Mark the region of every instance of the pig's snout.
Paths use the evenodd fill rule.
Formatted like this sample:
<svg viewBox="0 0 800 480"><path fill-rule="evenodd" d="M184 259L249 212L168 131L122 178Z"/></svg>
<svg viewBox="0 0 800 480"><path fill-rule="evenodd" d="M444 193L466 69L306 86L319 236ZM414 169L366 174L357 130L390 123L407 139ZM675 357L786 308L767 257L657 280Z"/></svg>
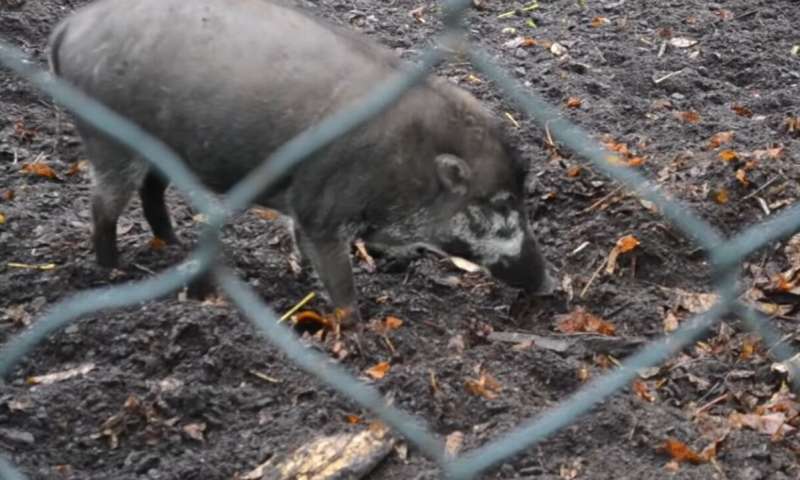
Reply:
<svg viewBox="0 0 800 480"><path fill-rule="evenodd" d="M535 239L525 221L526 216L523 209L508 207L508 195L501 192L493 198L493 202L487 205L471 204L451 217L442 247L448 253L465 257L485 267L494 277L511 286L523 289L530 295L542 296L552 294L556 287L556 283L548 273L548 264L542 255Z"/></svg>
<svg viewBox="0 0 800 480"><path fill-rule="evenodd" d="M548 264L542 256L536 242L533 238L526 235L519 254L515 256L501 256L493 263L486 266L492 274L495 277L511 286L523 289L528 295L537 296L546 296L552 294L558 285L548 272Z"/></svg>

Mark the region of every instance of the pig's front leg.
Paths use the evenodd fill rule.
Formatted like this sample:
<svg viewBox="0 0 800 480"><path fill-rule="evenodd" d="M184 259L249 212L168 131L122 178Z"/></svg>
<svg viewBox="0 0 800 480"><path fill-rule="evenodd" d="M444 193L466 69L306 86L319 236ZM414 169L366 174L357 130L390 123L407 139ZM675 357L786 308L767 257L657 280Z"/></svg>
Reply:
<svg viewBox="0 0 800 480"><path fill-rule="evenodd" d="M309 236L295 225L294 235L301 253L312 265L327 292L343 326L351 326L360 322L360 316L357 303L352 268L350 260L348 244L337 235L323 236Z"/></svg>

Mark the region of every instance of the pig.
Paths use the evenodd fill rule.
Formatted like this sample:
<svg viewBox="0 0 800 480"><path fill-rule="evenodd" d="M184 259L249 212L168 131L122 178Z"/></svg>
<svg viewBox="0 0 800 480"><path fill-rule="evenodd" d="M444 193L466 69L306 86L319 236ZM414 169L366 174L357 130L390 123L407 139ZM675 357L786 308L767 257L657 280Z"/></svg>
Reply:
<svg viewBox="0 0 800 480"><path fill-rule="evenodd" d="M65 18L51 34L49 49L50 71L135 122L174 150L209 189L223 194L291 138L363 96L366 92L409 67L397 54L348 28L330 25L300 10L263 0L98 0ZM547 264L530 229L524 202L527 166L506 136L499 120L472 95L449 81L431 75L379 116L311 156L278 185L262 193L254 202L281 212L293 219L293 233L302 256L310 262L334 307L349 311L356 322L359 316L350 256L351 241L357 237L380 249L401 252L406 245L425 245L475 262L506 283L532 294L548 294L553 287ZM169 183L135 153L103 135L85 121L75 121L92 169L93 244L99 266L112 267L118 264L116 222L137 189L145 217L155 236L169 243L178 243L163 196Z"/></svg>

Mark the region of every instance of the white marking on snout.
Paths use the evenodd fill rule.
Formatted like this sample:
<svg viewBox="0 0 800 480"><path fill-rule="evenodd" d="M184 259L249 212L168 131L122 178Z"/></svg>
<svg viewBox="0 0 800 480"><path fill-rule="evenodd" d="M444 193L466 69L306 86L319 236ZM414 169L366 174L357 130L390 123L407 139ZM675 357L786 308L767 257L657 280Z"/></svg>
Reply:
<svg viewBox="0 0 800 480"><path fill-rule="evenodd" d="M452 219L453 233L455 237L469 245L475 255L479 258L481 263L485 265L496 264L504 258L511 258L519 256L522 250L525 235L520 223L520 217L518 212L512 210L507 217L493 211L490 217L481 216L477 218L488 221L485 225L488 231L486 235L478 236L470 227L470 221L465 213L456 214ZM512 235L503 238L497 233L502 230L512 230Z"/></svg>
<svg viewBox="0 0 800 480"><path fill-rule="evenodd" d="M501 191L496 194L491 198L491 202L495 202L506 201L511 198L511 193L506 191Z"/></svg>

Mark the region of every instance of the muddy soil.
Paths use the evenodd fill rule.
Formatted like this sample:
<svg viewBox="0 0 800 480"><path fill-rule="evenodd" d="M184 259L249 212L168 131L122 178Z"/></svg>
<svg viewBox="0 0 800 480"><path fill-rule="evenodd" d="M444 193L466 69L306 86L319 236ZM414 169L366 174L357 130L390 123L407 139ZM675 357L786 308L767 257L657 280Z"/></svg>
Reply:
<svg viewBox="0 0 800 480"><path fill-rule="evenodd" d="M371 382L400 407L420 417L440 436L463 432L463 451L482 445L564 399L620 360L590 346L561 352L539 346L498 342L489 332L517 332L556 336L559 316L582 308L613 324L622 340L662 336L669 314L682 321L693 308L679 299L711 290L705 253L651 207L548 141L548 134L508 104L485 77L457 58L440 66L438 73L472 91L502 115L530 163L529 200L533 225L546 255L558 269L563 288L555 297L521 309L516 292L478 273L464 273L447 260L426 254L403 266L380 259L375 273L355 259L357 282L366 318L398 317L405 323L390 334L392 349L376 332L365 333L364 350L341 363L355 375L384 360L393 365L384 379ZM488 0L465 17L470 36L526 88L541 95L598 138L625 144L645 162L636 168L727 236L788 208L800 195L800 138L787 130L784 119L800 114L800 59L795 51L800 12L794 0L542 1L537 9L521 10L526 4ZM289 363L239 312L224 301L200 303L175 294L130 308L87 315L36 347L0 387L0 449L32 479L230 479L319 435L365 428L346 421L349 414L371 422L372 416ZM730 428L725 436L709 425L725 424L732 412L752 413L781 387L762 345L753 343L736 318L728 318L705 339L641 380L640 388L623 390L568 428L486 474L486 478L574 478L799 479L800 441L793 431L775 437L753 428ZM145 278L183 258L188 248L155 249L136 199L119 224L125 266L111 278L96 269L90 244L89 175L81 163L84 153L68 116L59 128L54 104L24 81L0 69L0 295L0 340L4 343L62 299L84 289ZM281 223L249 211L225 228L226 261L280 313L320 286L291 272L289 234ZM318 0L299 3L307 11L365 33L413 61L440 30L439 2ZM84 0L0 0L0 35L44 65L46 38L54 24ZM370 478L403 479L440 477L435 465L413 448L393 450ZM789 269L793 258L780 243L749 258L743 277L748 285ZM719 440L714 462L673 466L660 447L672 437L699 451ZM190 246L199 231L194 213L172 189L168 196L180 237ZM503 386L493 399L471 394L463 386L481 367ZM602 268L611 249L625 234L637 237L640 246L621 257L613 275ZM61 371L90 363L94 367L85 374L43 385L28 385L27 377ZM797 348L798 313L788 308L773 321ZM43 161L58 174L55 180L25 173L21 166ZM712 135L733 130L732 142L709 149ZM739 159L722 161L721 149L735 151ZM328 305L315 299L308 308L324 311ZM775 154L752 154L772 147Z"/></svg>

